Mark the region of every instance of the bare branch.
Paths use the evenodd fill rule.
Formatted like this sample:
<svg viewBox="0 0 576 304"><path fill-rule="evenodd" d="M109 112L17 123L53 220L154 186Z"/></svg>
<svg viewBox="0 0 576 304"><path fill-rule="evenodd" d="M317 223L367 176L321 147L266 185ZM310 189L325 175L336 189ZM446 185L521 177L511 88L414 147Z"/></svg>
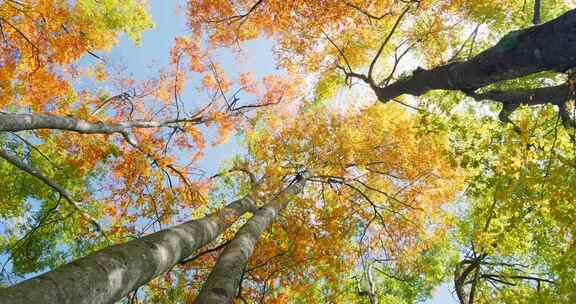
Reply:
<svg viewBox="0 0 576 304"><path fill-rule="evenodd" d="M274 259L284 255L291 251L292 248L294 244L295 243L290 244L289 248L274 255L266 259L264 262L254 266L244 271L247 273L255 270L256 269L266 266L270 261Z"/></svg>
<svg viewBox="0 0 576 304"><path fill-rule="evenodd" d="M193 261L206 254L217 251L225 247L230 242L228 241L225 242L213 248L205 250L195 255L182 260L181 262L180 260L180 265L184 265L185 264Z"/></svg>
<svg viewBox="0 0 576 304"><path fill-rule="evenodd" d="M400 62L405 55L419 42L417 41L408 46L400 55L398 55L398 51L401 46L404 43L402 43L397 46L396 47L394 55L394 64L389 74L384 80L379 83L379 85L387 86L391 80L394 76L394 74L400 63Z"/></svg>
<svg viewBox="0 0 576 304"><path fill-rule="evenodd" d="M254 174L249 170L243 167L237 166L236 166L231 169L224 172L222 172L212 176L211 179L212 179L228 174L228 173L239 172L245 173L249 178L252 186L254 187L258 182Z"/></svg>
<svg viewBox="0 0 576 304"><path fill-rule="evenodd" d="M346 5L352 8L353 8L364 15L370 19L379 20L383 19L383 18L392 14L390 11L380 15L374 15L358 6L352 3L348 2L346 2Z"/></svg>
<svg viewBox="0 0 576 304"><path fill-rule="evenodd" d="M348 69L349 72L353 72L353 71L349 62L341 48L339 47L338 46L326 33L321 29L322 34L324 35L326 39L330 42L332 46L334 46L347 65Z"/></svg>
<svg viewBox="0 0 576 304"><path fill-rule="evenodd" d="M116 101L128 101L132 98L135 97L128 92L123 92L123 93L113 96L103 101L90 115L92 116L96 115L110 103ZM135 95L137 94L132 94Z"/></svg>
<svg viewBox="0 0 576 304"><path fill-rule="evenodd" d="M497 278L507 278L511 279L528 280L529 280L548 283L552 284L556 284L556 282L552 280L537 277L521 275L507 275L487 274L483 274L482 277L490 279Z"/></svg>
<svg viewBox="0 0 576 304"><path fill-rule="evenodd" d="M225 17L223 18L211 20L207 20L207 22L214 23L218 23L222 22L227 21L231 23L237 21L237 20L241 20L247 17L255 11L258 7L264 3L264 0L259 0L255 3L254 3L246 13L230 16Z"/></svg>
<svg viewBox="0 0 576 304"><path fill-rule="evenodd" d="M35 151L39 154L55 168L58 169L62 169L57 165L44 153L37 147L21 136L16 133L12 132L10 132L10 134L16 137L21 141L25 143L27 146Z"/></svg>
<svg viewBox="0 0 576 304"><path fill-rule="evenodd" d="M534 4L534 8L533 19L532 21L534 25L537 25L541 23L541 0L535 0Z"/></svg>
<svg viewBox="0 0 576 304"><path fill-rule="evenodd" d="M11 28L18 33L18 35L22 37L33 49L34 51L33 50L34 55L33 56L36 60L36 66L35 70L30 73L32 74L37 70L40 68L40 51L36 44L35 44L20 30L14 25L4 18L0 16L0 23L3 22L5 23Z"/></svg>
<svg viewBox="0 0 576 304"><path fill-rule="evenodd" d="M472 39L471 44L474 44L475 39L478 33L479 28L481 24L477 24L477 25L475 28L462 44L461 46L448 61L448 62L452 62L458 60L459 55L464 49L468 41Z"/></svg>
<svg viewBox="0 0 576 304"><path fill-rule="evenodd" d="M373 82L373 78L372 75L374 67L384 48L387 44L396 30L401 21L405 15L411 7L412 6L407 6L402 12L398 18L397 19L392 28L382 43L371 63L369 67L368 74L368 79L371 79Z"/></svg>

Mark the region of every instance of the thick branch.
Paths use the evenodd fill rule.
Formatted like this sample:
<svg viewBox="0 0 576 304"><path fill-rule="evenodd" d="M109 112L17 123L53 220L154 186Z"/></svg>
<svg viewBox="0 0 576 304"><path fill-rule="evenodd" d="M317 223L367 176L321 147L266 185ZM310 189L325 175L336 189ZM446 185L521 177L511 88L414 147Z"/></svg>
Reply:
<svg viewBox="0 0 576 304"><path fill-rule="evenodd" d="M467 95L478 101L485 100L490 100L502 103L503 107L499 115L500 120L506 122L510 121L508 116L521 105L525 105L529 106L549 104L558 106L560 115L565 125L570 126L573 124L565 106L566 102L570 99L572 94L569 85L565 85L523 90L513 90L507 91L497 90L493 90L482 93L466 92Z"/></svg>
<svg viewBox="0 0 576 304"><path fill-rule="evenodd" d="M375 88L375 92L381 102L385 102L404 94L419 96L433 89L472 91L490 84L505 80L513 79L543 71L554 71L563 72L576 65L576 8L549 22L522 30L510 32L505 36L494 46L466 61L451 63L428 70L418 69L409 77L398 81L388 86Z"/></svg>
<svg viewBox="0 0 576 304"><path fill-rule="evenodd" d="M100 122L94 123L71 117L46 114L26 114L0 113L0 131L16 132L20 131L42 129L48 129L72 131L84 134L121 134L131 145L136 145L134 140L131 138L129 130L136 128L151 128L176 127L180 124L185 123L201 124L209 120L203 116L187 119L181 119L154 121L144 121L138 120L116 123L108 123Z"/></svg>
<svg viewBox="0 0 576 304"><path fill-rule="evenodd" d="M108 123L100 122L94 123L83 120L70 117L47 114L24 114L0 113L0 131L9 131L14 132L27 130L44 129L54 129L72 131L87 134L104 134L123 133L132 128L151 128L174 127L181 123L203 123L207 119L203 117L199 117L191 119L168 120L154 121L143 121L139 120L116 123Z"/></svg>
<svg viewBox="0 0 576 304"><path fill-rule="evenodd" d="M468 92L465 94L479 101L484 100L491 100L499 102L505 105L526 105L530 106L537 105L550 104L559 105L565 103L569 97L570 90L568 85L561 85L557 86L532 89L503 91L504 90L493 90L482 93Z"/></svg>
<svg viewBox="0 0 576 304"><path fill-rule="evenodd" d="M454 283L457 296L461 304L466 304L466 294L464 288L465 283L467 278L476 268L480 267L480 263L486 258L487 254L483 254L478 256L472 260L464 260L458 263L456 266L454 274ZM462 267L468 263L468 265L463 271ZM473 295L468 295L471 297Z"/></svg>

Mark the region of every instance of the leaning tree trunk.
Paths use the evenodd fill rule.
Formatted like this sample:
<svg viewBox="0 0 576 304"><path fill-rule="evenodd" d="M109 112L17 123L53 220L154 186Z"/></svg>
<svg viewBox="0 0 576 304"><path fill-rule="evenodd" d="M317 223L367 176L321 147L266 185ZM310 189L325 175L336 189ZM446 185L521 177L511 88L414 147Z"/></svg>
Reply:
<svg viewBox="0 0 576 304"><path fill-rule="evenodd" d="M301 175L275 199L260 208L248 222L242 226L233 239L226 247L217 262L193 304L210 304L233 303L240 284L241 278L249 257L250 257L261 234L269 227L280 211L284 209L290 201L286 194L293 195L297 194L301 192L309 176L308 171Z"/></svg>
<svg viewBox="0 0 576 304"><path fill-rule="evenodd" d="M193 220L149 235L126 243L108 247L42 275L25 281L5 289L0 289L0 304L66 304L113 303L125 296L133 290L147 283L155 277L167 271L182 260L188 257L200 248L213 240L234 222L241 215L247 212L256 210L253 201L249 195L243 198L233 202L223 209L198 220Z"/></svg>
<svg viewBox="0 0 576 304"><path fill-rule="evenodd" d="M380 101L385 102L404 94L418 96L435 89L450 90L458 90L469 92L496 82L517 78L543 71L554 71L563 72L576 66L576 9L572 9L559 17L546 23L521 30L510 32L495 45L467 61L455 62L428 70L418 69L410 77L403 79L384 87L373 87Z"/></svg>

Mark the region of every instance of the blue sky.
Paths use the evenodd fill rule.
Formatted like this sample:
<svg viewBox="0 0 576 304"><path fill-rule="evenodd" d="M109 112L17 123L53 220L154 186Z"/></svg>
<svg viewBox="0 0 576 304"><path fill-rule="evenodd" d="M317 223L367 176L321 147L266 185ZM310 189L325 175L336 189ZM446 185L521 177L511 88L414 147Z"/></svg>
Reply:
<svg viewBox="0 0 576 304"><path fill-rule="evenodd" d="M156 28L143 32L140 48L125 36L121 37L119 44L105 55L113 62L120 63L125 66L128 73L141 80L154 74L156 70L148 67L153 66L162 66L168 64L170 49L176 36L190 35L190 31L186 27L186 22L184 14L176 11L177 4L183 1L171 0L151 1L151 12ZM250 70L256 79L269 74L278 73L271 49L272 45L271 40L259 39L242 45L246 51L246 58L240 62L234 60L234 55L224 51L216 55L219 62L229 76ZM209 174L217 173L219 162L241 151L234 136L227 143L213 147L209 146L206 150L204 159L198 165ZM182 99L185 102L207 97L195 93L197 84L191 83L184 92ZM243 102L249 103L249 99Z"/></svg>
<svg viewBox="0 0 576 304"><path fill-rule="evenodd" d="M144 32L140 47L135 46L128 38L122 37L119 45L113 48L106 56L115 62L120 62L126 66L128 72L132 74L138 79L143 79L155 72L150 66L161 66L168 63L169 50L176 36L189 34L183 14L175 11L178 1L172 0L163 0L161 1L151 1L151 13L156 25L155 29ZM246 60L241 63L234 61L234 56L224 53L220 54L222 65L226 72L234 74L243 71L250 70L254 72L256 78L267 74L278 73L271 50L272 46L271 41L260 39L244 45L247 52ZM200 162L198 166L209 174L213 174L217 172L220 161L229 158L235 154L241 152L241 147L236 143L236 138L232 137L227 143L213 147L208 147L205 152L205 156ZM448 283L434 292L434 299L425 303L432 304L448 304L457 303L449 290ZM202 96L194 95L193 90L186 90L182 100L193 100Z"/></svg>

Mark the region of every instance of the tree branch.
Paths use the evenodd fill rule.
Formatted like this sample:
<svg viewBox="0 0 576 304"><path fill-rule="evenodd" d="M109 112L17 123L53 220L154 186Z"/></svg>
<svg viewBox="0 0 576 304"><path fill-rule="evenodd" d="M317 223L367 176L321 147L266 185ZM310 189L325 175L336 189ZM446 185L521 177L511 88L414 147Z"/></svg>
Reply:
<svg viewBox="0 0 576 304"><path fill-rule="evenodd" d="M469 92L465 92L468 96L473 98L478 101L485 100L490 100L498 102L503 105L502 109L499 115L499 119L504 122L511 122L508 116L521 105L525 105L530 106L550 104L558 107L560 115L565 126L573 126L574 124L566 107L566 102L571 99L573 94L570 89L569 85L566 84L557 86L532 89L503 91L501 90L493 90L482 93Z"/></svg>
<svg viewBox="0 0 576 304"><path fill-rule="evenodd" d="M65 189L56 183L39 171L6 152L6 151L0 148L0 158L2 158L19 169L27 173L40 180L48 186L57 192L77 211L87 220L94 226L97 231L101 232L103 231L101 227L95 219L85 212L84 212L80 206Z"/></svg>
<svg viewBox="0 0 576 304"><path fill-rule="evenodd" d="M217 251L225 247L229 242L230 241L227 241L215 247L201 252L195 255L182 260L182 261L179 262L181 266L182 265L191 262L204 255L209 253Z"/></svg>
<svg viewBox="0 0 576 304"><path fill-rule="evenodd" d="M533 19L532 21L534 25L537 25L541 23L541 1L539 0L535 0L534 4L534 8Z"/></svg>
<svg viewBox="0 0 576 304"><path fill-rule="evenodd" d="M521 275L507 275L487 274L483 274L482 277L487 279L502 278L516 279L525 280L530 280L539 282L543 282L552 284L556 284L556 282L552 280L537 277Z"/></svg>
<svg viewBox="0 0 576 304"><path fill-rule="evenodd" d="M70 117L47 114L28 114L0 113L0 131L16 132L28 130L45 129L72 131L84 134L121 134L131 145L136 145L135 141L128 130L136 128L152 128L175 127L183 123L201 124L210 120L203 116L196 117L189 119L178 119L154 121L146 121L138 120L116 123L108 123L100 122L94 123L83 120Z"/></svg>
<svg viewBox="0 0 576 304"><path fill-rule="evenodd" d="M466 61L454 62L428 70L420 68L414 71L412 76L397 81L387 86L373 89L381 102L385 102L404 94L419 96L431 90L439 89L444 90L457 90L469 92L496 82L513 79L543 71L551 71L564 72L576 65L576 48L572 47L576 44L576 8L555 19L540 25L517 31L511 31L500 40L497 44Z"/></svg>
<svg viewBox="0 0 576 304"><path fill-rule="evenodd" d="M373 79L372 75L374 67L384 48L387 44L396 30L401 21L405 15L409 10L411 7L409 4L402 12L398 18L397 19L392 28L380 46L375 56L370 64L368 72L368 78L373 81Z"/></svg>
<svg viewBox="0 0 576 304"><path fill-rule="evenodd" d="M387 16L391 15L391 13L390 11L382 14L380 15L374 15L358 6L352 3L348 2L346 2L346 5L356 10L370 19L379 20L380 20Z"/></svg>

